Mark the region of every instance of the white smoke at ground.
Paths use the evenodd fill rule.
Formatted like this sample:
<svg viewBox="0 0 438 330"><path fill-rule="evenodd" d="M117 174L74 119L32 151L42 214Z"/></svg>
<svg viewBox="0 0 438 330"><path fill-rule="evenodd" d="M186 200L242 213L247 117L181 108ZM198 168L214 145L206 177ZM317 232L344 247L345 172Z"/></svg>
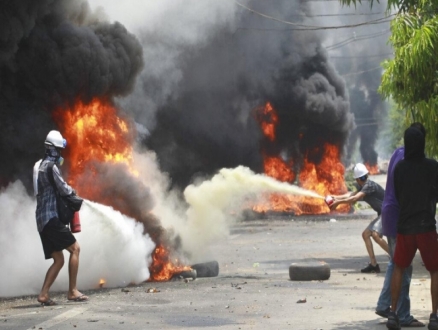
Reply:
<svg viewBox="0 0 438 330"><path fill-rule="evenodd" d="M156 155L153 151L146 151L142 152L135 152L133 168L138 172L138 179L142 181L149 189L154 199L154 205L152 213L159 218L161 224L167 231L171 237L173 232L176 235L184 230L186 223L185 212L187 208L186 204L184 203L181 195L176 191L170 189L170 180L165 173L160 170L157 160Z"/></svg>
<svg viewBox="0 0 438 330"><path fill-rule="evenodd" d="M249 207L257 201L261 202L264 193L279 193L306 196L321 199L325 198L314 192L287 183L281 182L262 174L256 174L246 167L240 166L233 169L223 169L210 180L204 181L198 185L193 184L187 187L184 192L185 199L189 206L187 213L187 225L181 234L184 247L196 258L203 258L199 253L205 253L205 247L213 243L228 237L230 226L236 223L240 218L245 207Z"/></svg>
<svg viewBox="0 0 438 330"><path fill-rule="evenodd" d="M81 211L81 218L82 232L76 236L81 247L81 262L82 272L78 282L86 287L96 287L99 279L104 279L108 287L125 286L131 283L140 283L148 279L150 275L148 268L152 261L151 254L155 246L149 235L143 235L143 225L117 211L110 207L88 201L86 201Z"/></svg>
<svg viewBox="0 0 438 330"><path fill-rule="evenodd" d="M280 182L268 176L261 174L256 174L247 167L241 166L232 169L224 168L211 178L199 178L198 182L187 187L182 197L176 192L169 189L170 182L166 174L160 171L154 151L148 151L143 153L135 153L134 158L134 168L139 172L139 176L149 188L155 200L153 212L160 220L163 227L171 233L181 238L182 248L186 255L188 262L194 263L208 261L215 257L214 252L211 248L217 241L226 240L229 236L231 227L242 219L242 212L255 203L263 202L266 193L279 193L305 196L324 200L324 197L314 192L284 182Z"/></svg>
<svg viewBox="0 0 438 330"><path fill-rule="evenodd" d="M125 286L131 283L138 283L146 280L150 277L148 267L151 261L151 253L155 246L148 235L143 235L143 226L109 207L89 202L85 202L80 212L82 231L74 235L81 246L80 263L78 279L78 286L80 290L91 289L99 287L99 280L104 279L107 287ZM0 231L0 259L2 263L0 270L0 297L37 294L41 288L46 272L53 260L45 260L42 246L36 226L35 218L36 200L28 195L21 181L16 181L0 192L0 208L2 212L3 224L7 227ZM64 252L65 264L51 290L56 291L68 291L68 264L69 252Z"/></svg>
<svg viewBox="0 0 438 330"><path fill-rule="evenodd" d="M51 263L44 260L44 256L42 247L36 225L35 217L36 201L29 197L23 185L20 181L16 181L0 192L0 208L2 211L2 224L7 227L0 231L0 258L1 262L0 273L0 297L24 295L39 292L43 283L45 272Z"/></svg>

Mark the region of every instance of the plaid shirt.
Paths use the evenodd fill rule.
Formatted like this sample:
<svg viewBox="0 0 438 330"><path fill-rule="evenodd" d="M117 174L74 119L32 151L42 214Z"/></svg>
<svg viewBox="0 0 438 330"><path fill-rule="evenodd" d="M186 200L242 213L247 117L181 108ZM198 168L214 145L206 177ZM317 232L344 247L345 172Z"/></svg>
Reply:
<svg viewBox="0 0 438 330"><path fill-rule="evenodd" d="M38 191L37 198L36 219L38 231L41 232L46 224L53 218L58 216L56 205L56 197L54 189L51 184L48 177L47 168L50 161L55 162L53 168L53 176L56 187L62 196L70 195L74 190L64 181L56 164L56 159L52 157L46 157L41 163L38 172L37 185Z"/></svg>

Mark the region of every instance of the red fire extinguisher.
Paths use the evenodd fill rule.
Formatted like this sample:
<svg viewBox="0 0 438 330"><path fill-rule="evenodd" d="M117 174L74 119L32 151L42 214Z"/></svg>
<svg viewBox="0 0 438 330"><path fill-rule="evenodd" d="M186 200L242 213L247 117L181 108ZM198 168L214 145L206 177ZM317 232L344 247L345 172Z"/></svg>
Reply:
<svg viewBox="0 0 438 330"><path fill-rule="evenodd" d="M81 232L81 225L80 220L79 213L78 211L74 213L74 216L71 222L70 223L71 232L73 233L77 233Z"/></svg>

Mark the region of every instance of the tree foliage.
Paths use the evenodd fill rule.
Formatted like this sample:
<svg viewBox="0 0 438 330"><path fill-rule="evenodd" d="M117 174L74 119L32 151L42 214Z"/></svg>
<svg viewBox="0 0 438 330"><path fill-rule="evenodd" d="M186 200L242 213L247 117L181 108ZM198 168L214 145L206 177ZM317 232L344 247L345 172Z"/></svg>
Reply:
<svg viewBox="0 0 438 330"><path fill-rule="evenodd" d="M383 63L384 71L379 92L386 98L392 98L400 110L406 113L405 123L416 121L423 123L428 133L426 147L428 155L438 157L438 18L438 0L388 0L387 10L396 9L398 13L391 22L391 35L389 40L394 50L394 58ZM359 0L340 0L341 4L350 5L362 2ZM371 7L374 0L369 0Z"/></svg>

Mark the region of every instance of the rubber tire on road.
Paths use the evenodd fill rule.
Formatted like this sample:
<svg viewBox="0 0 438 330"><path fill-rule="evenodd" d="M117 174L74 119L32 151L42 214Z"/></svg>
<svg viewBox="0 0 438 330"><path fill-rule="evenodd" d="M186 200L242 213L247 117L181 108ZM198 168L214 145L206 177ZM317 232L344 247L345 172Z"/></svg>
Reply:
<svg viewBox="0 0 438 330"><path fill-rule="evenodd" d="M322 261L310 261L306 262L292 263L289 268L289 276L292 281L303 281L322 280L326 280L330 278L330 268L328 264Z"/></svg>
<svg viewBox="0 0 438 330"><path fill-rule="evenodd" d="M200 277L214 277L218 276L219 272L219 265L217 261L212 261L210 262L200 263L192 265L191 268L196 270L198 279Z"/></svg>
<svg viewBox="0 0 438 330"><path fill-rule="evenodd" d="M187 278L192 278L194 281L197 277L197 271L193 269L192 270L184 271L174 274L173 277L186 279Z"/></svg>

